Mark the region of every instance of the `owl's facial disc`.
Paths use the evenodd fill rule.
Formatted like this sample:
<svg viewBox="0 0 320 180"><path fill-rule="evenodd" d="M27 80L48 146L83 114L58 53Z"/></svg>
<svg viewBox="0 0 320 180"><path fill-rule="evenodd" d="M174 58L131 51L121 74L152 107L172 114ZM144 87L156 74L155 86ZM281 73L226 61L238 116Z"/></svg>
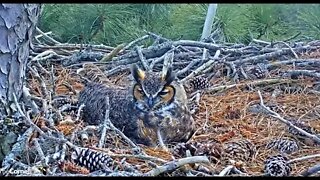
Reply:
<svg viewBox="0 0 320 180"><path fill-rule="evenodd" d="M133 89L133 93L135 100L140 101L142 101L145 95L145 94L140 84L135 84Z"/></svg>
<svg viewBox="0 0 320 180"><path fill-rule="evenodd" d="M134 85L133 93L135 100L140 102L145 108L146 109L150 110L159 106L162 104L169 104L174 100L175 92L175 88L171 85L164 86L164 88L154 95L153 96L146 93L145 92L141 85L137 83L137 84Z"/></svg>
<svg viewBox="0 0 320 180"><path fill-rule="evenodd" d="M164 87L157 95L157 97L160 97L162 101L163 102L168 104L172 102L174 100L175 92L175 88L171 85L166 85L168 86L164 86Z"/></svg>
<svg viewBox="0 0 320 180"><path fill-rule="evenodd" d="M149 72L151 71L146 72L140 69L135 65L134 65L131 70L132 75L135 80L135 84L133 90L133 94L136 105L137 108L144 112L148 112L161 109L161 107L165 106L169 104L174 100L175 92L175 88L170 84L175 80L175 75L172 70L172 68L168 68L168 71L164 74L153 72Z"/></svg>

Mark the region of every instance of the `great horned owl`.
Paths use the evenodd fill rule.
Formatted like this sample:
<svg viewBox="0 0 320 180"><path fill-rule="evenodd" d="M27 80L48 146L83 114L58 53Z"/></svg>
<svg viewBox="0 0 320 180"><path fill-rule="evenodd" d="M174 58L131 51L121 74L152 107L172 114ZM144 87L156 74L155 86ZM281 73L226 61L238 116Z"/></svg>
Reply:
<svg viewBox="0 0 320 180"><path fill-rule="evenodd" d="M105 97L109 96L110 112L109 117L114 126L123 131L125 135L137 143L148 145L156 145L158 142L157 131L159 130L163 141L167 143L174 142L180 142L188 140L194 132L195 128L194 120L187 106L187 96L183 86L177 81L174 73L170 66L166 72L159 73L150 71L146 72L142 70L134 64L131 69L131 74L134 79L131 86L125 89L116 88L102 84L92 82L88 83L80 93L79 100L79 104L84 104L83 115L83 119L90 124L99 124L103 122L106 108L106 102Z"/></svg>

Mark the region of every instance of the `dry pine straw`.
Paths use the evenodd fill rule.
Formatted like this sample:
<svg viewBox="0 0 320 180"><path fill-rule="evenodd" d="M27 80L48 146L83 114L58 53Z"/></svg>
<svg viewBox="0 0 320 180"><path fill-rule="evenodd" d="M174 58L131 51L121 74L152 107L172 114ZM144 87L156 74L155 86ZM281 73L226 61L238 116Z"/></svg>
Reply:
<svg viewBox="0 0 320 180"><path fill-rule="evenodd" d="M262 173L264 160L270 155L274 155L273 151L265 149L264 146L272 139L284 136L290 137L290 134L286 131L287 127L277 120L266 115L259 115L248 112L248 107L259 102L259 98L256 91L244 90L234 88L223 92L212 95L206 94L201 98L200 111L195 117L196 125L198 129L192 140L202 142L217 141L222 143L237 139L248 139L258 147L257 154L252 161L245 164L246 169L250 175L258 175ZM311 93L289 94L281 94L275 98L271 98L271 92L263 91L264 100L266 104L271 103L276 104L281 111L280 114L284 117L288 117L301 120L308 123L317 130L320 131L320 120L318 115L319 97ZM56 67L56 95L70 95L70 90L62 84L67 81L78 93L83 88L83 84L81 84L79 78L71 75L72 70L68 70L60 67ZM320 158L298 162L292 165L293 170L292 175L296 175L305 169L315 164ZM319 148L305 146L298 151L289 156L290 159L312 154L320 153ZM170 159L170 154L163 152L156 148L150 148L144 147L147 154L164 159ZM29 84L32 88L31 93L38 96L40 95L40 87L37 81L32 77L28 79ZM146 161L134 160L129 161L134 164L140 164L142 170L146 171L151 168L148 164L142 164ZM111 80L121 83L121 80L126 78L127 74L123 74ZM223 167L216 164L217 171L221 170ZM49 77L46 81L47 87L50 85ZM113 140L108 142L114 142L114 137Z"/></svg>
<svg viewBox="0 0 320 180"><path fill-rule="evenodd" d="M258 147L258 150L255 158L250 162L246 163L246 169L249 174L258 175L263 171L263 164L265 159L269 156L275 154L274 150L268 150L264 147L270 140L281 137L292 137L287 131L287 126L279 121L266 115L259 115L248 112L248 106L255 104L259 104L259 98L256 92L252 91L243 91L239 89L233 89L222 93L214 95L206 95L202 97L200 113L196 117L197 126L201 129L194 138L203 142L213 140L224 142L239 139L248 139ZM270 93L264 91L263 95L265 103L271 102L277 105L283 117L290 117L290 119L299 119L304 122L315 128L317 132L320 132L320 121L319 116L316 116L320 102L319 96L310 93L292 94L282 94L277 97L272 99ZM291 175L296 175L304 170L308 167L315 165L317 161L319 162L320 158L311 159L299 162L292 165L293 170ZM319 147L303 146L298 152L292 153L289 157L290 159L312 154L320 153ZM206 128L202 129L204 124L207 124ZM238 114L235 116L230 116L230 114Z"/></svg>

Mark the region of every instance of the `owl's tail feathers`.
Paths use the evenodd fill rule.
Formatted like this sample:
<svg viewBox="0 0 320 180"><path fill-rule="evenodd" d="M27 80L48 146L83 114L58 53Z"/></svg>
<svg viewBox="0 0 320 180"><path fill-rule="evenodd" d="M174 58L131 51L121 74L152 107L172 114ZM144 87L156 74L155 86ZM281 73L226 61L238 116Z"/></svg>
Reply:
<svg viewBox="0 0 320 180"><path fill-rule="evenodd" d="M102 69L98 66L92 63L85 63L81 69L80 67L77 71L77 73L85 85L89 82L93 82L103 84L109 84L109 85L113 84L106 75Z"/></svg>
<svg viewBox="0 0 320 180"><path fill-rule="evenodd" d="M76 75L80 78L82 84L86 85L90 82L98 81L99 77L104 75L102 71L100 70L98 66L97 66L92 63L85 63L82 68L80 68L76 71Z"/></svg>
<svg viewBox="0 0 320 180"><path fill-rule="evenodd" d="M81 75L77 73L71 73L71 76L76 78L80 81L77 82L79 82L85 86L89 83L92 82L94 81L92 81L86 77Z"/></svg>

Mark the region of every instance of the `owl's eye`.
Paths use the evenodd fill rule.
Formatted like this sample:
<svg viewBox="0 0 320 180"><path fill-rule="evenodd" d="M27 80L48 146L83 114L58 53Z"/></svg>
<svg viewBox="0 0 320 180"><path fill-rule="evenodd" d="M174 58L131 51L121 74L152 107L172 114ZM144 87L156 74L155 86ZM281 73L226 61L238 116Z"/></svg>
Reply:
<svg viewBox="0 0 320 180"><path fill-rule="evenodd" d="M169 93L169 89L168 88L164 88L163 90L159 92L160 97L161 96L164 96Z"/></svg>
<svg viewBox="0 0 320 180"><path fill-rule="evenodd" d="M165 102L169 102L172 101L175 94L175 90L173 86L165 86L163 90L158 93L160 94L158 94Z"/></svg>
<svg viewBox="0 0 320 180"><path fill-rule="evenodd" d="M138 84L137 83L134 87L133 92L134 97L138 100L142 100L142 99L144 95L144 93L140 85Z"/></svg>

